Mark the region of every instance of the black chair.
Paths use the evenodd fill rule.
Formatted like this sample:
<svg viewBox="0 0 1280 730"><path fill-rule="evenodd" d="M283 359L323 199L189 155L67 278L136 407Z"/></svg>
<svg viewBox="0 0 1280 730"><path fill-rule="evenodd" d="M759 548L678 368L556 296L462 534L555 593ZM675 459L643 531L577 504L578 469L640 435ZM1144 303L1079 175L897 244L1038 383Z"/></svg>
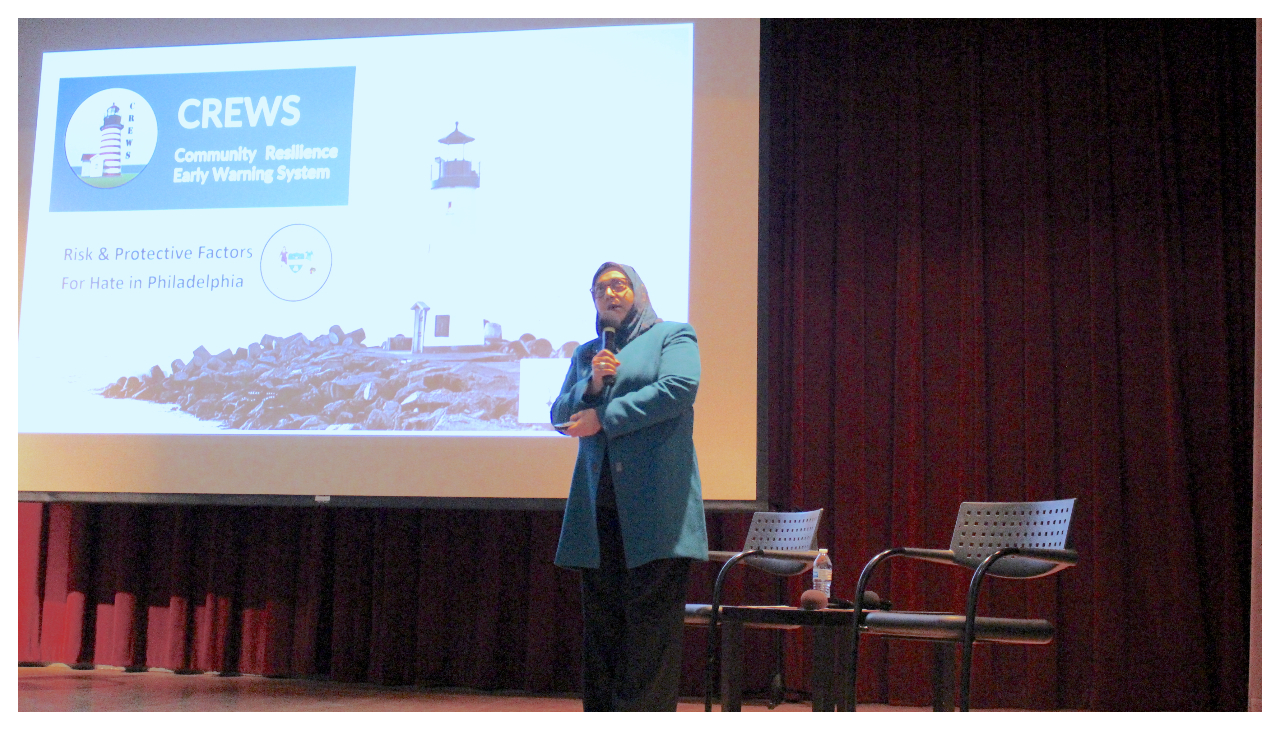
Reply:
<svg viewBox="0 0 1280 730"><path fill-rule="evenodd" d="M875 569L888 558L904 557L972 569L964 614L957 614L868 609L855 624L852 661L853 683L856 692L859 632L891 638L957 643L962 645L960 696L960 711L969 711L973 643L980 642L1015 644L1049 644L1054 637L1054 628L1047 620L979 617L975 614L983 578L987 575L1012 579L1029 579L1047 576L1078 563L1078 553L1066 547L1075 499L1020 503L965 502L960 506L949 550L900 547L887 550L870 559L861 573L854 598L854 611L863 612L863 597ZM942 709L942 686L951 684L942 677L953 672L954 652L947 656L940 651L935 672L935 710ZM946 710L953 698L949 690L945 694Z"/></svg>
<svg viewBox="0 0 1280 730"><path fill-rule="evenodd" d="M815 511L792 513L758 512L754 515L742 550L736 553L725 551L710 551L709 560L723 563L714 584L711 604L685 604L685 620L686 624L707 624L709 628L705 674L706 680L705 711L711 711L715 678L719 653L719 636L717 632L721 610L720 595L725 578L733 566L742 563L781 578L803 574L812 567L812 562L818 554L815 548L817 530L823 510L819 509ZM752 628L790 629L798 626L750 624Z"/></svg>

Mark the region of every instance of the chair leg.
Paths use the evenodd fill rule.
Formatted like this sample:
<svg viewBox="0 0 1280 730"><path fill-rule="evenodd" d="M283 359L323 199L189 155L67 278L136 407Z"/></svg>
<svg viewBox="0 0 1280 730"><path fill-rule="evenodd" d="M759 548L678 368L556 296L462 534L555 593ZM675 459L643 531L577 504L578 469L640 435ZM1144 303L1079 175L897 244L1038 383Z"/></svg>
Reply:
<svg viewBox="0 0 1280 730"><path fill-rule="evenodd" d="M715 675L713 660L709 653L704 672L704 684L705 688L704 709L705 712L711 712L713 700ZM715 641L715 636L709 633L708 638L708 642Z"/></svg>
<svg viewBox="0 0 1280 730"><path fill-rule="evenodd" d="M745 636L745 624L735 621L724 621L722 625L722 639L720 668L721 678L721 712L741 712L745 666L744 644Z"/></svg>
<svg viewBox="0 0 1280 730"><path fill-rule="evenodd" d="M859 628L856 621L850 631L850 646L847 656L849 657L847 693L848 701L847 712L857 712L857 679L860 637Z"/></svg>
<svg viewBox="0 0 1280 730"><path fill-rule="evenodd" d="M933 680L934 686L933 711L938 712L954 712L955 683L955 655L954 646L947 642L934 642L934 675Z"/></svg>
<svg viewBox="0 0 1280 730"><path fill-rule="evenodd" d="M768 704L768 709L774 709L785 701L785 655L782 631L773 631L774 637L775 661L775 672L770 684L770 700ZM776 605L783 605L787 604L786 595L786 583L785 578L779 577L775 580L776 600Z"/></svg>
<svg viewBox="0 0 1280 730"><path fill-rule="evenodd" d="M960 690L960 712L970 712L970 700L972 665L973 642L963 642L961 665Z"/></svg>
<svg viewBox="0 0 1280 730"><path fill-rule="evenodd" d="M746 557L761 553L761 549L745 550L737 554L724 563L717 575L712 594L711 613L708 626L707 667L705 675L706 683L706 695L704 705L704 711L711 712L715 685L716 662L721 634L717 632L720 612L720 596L724 580L730 568Z"/></svg>
<svg viewBox="0 0 1280 730"><path fill-rule="evenodd" d="M866 564L860 574L855 592L853 609L857 617L853 622L851 639L852 643L850 654L850 684L849 711L857 711L857 699L856 694L860 636L860 625L864 616L863 609L863 602L866 590L874 570L882 562L903 552L904 548L895 548L879 553Z"/></svg>
<svg viewBox="0 0 1280 730"><path fill-rule="evenodd" d="M704 700L704 712L711 712L715 691L717 650L717 643L721 635L716 629L716 623L714 619L708 623L707 646L704 674L705 695Z"/></svg>

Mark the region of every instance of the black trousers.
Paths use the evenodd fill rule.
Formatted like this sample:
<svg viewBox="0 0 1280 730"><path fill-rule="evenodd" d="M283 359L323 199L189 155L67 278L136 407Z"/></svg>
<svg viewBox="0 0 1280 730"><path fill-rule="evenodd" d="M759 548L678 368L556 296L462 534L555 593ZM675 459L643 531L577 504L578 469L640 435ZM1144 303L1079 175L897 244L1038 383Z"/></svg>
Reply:
<svg viewBox="0 0 1280 730"><path fill-rule="evenodd" d="M682 660L684 602L691 560L682 558L656 560L628 570L607 456L598 489L597 524L601 554L601 568L581 570L584 626L583 681L584 711L676 711Z"/></svg>

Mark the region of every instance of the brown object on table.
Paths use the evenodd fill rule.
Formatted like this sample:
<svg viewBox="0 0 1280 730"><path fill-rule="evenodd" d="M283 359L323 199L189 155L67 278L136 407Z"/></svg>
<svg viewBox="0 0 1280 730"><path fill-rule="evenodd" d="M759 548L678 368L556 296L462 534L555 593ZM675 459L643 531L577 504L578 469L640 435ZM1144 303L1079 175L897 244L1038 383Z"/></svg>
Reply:
<svg viewBox="0 0 1280 730"><path fill-rule="evenodd" d="M801 596L800 601L800 608L807 610L818 610L827 608L829 599L825 592L815 589L805 590Z"/></svg>

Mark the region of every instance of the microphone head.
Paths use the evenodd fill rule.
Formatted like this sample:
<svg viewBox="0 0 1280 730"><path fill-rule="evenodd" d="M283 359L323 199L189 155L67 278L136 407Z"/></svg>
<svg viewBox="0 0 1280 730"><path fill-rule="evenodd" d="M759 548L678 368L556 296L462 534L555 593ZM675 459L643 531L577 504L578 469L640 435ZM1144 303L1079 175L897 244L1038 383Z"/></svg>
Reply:
<svg viewBox="0 0 1280 730"><path fill-rule="evenodd" d="M800 607L805 610L818 610L826 608L828 604L828 597L823 591L815 589L805 590L800 599Z"/></svg>

